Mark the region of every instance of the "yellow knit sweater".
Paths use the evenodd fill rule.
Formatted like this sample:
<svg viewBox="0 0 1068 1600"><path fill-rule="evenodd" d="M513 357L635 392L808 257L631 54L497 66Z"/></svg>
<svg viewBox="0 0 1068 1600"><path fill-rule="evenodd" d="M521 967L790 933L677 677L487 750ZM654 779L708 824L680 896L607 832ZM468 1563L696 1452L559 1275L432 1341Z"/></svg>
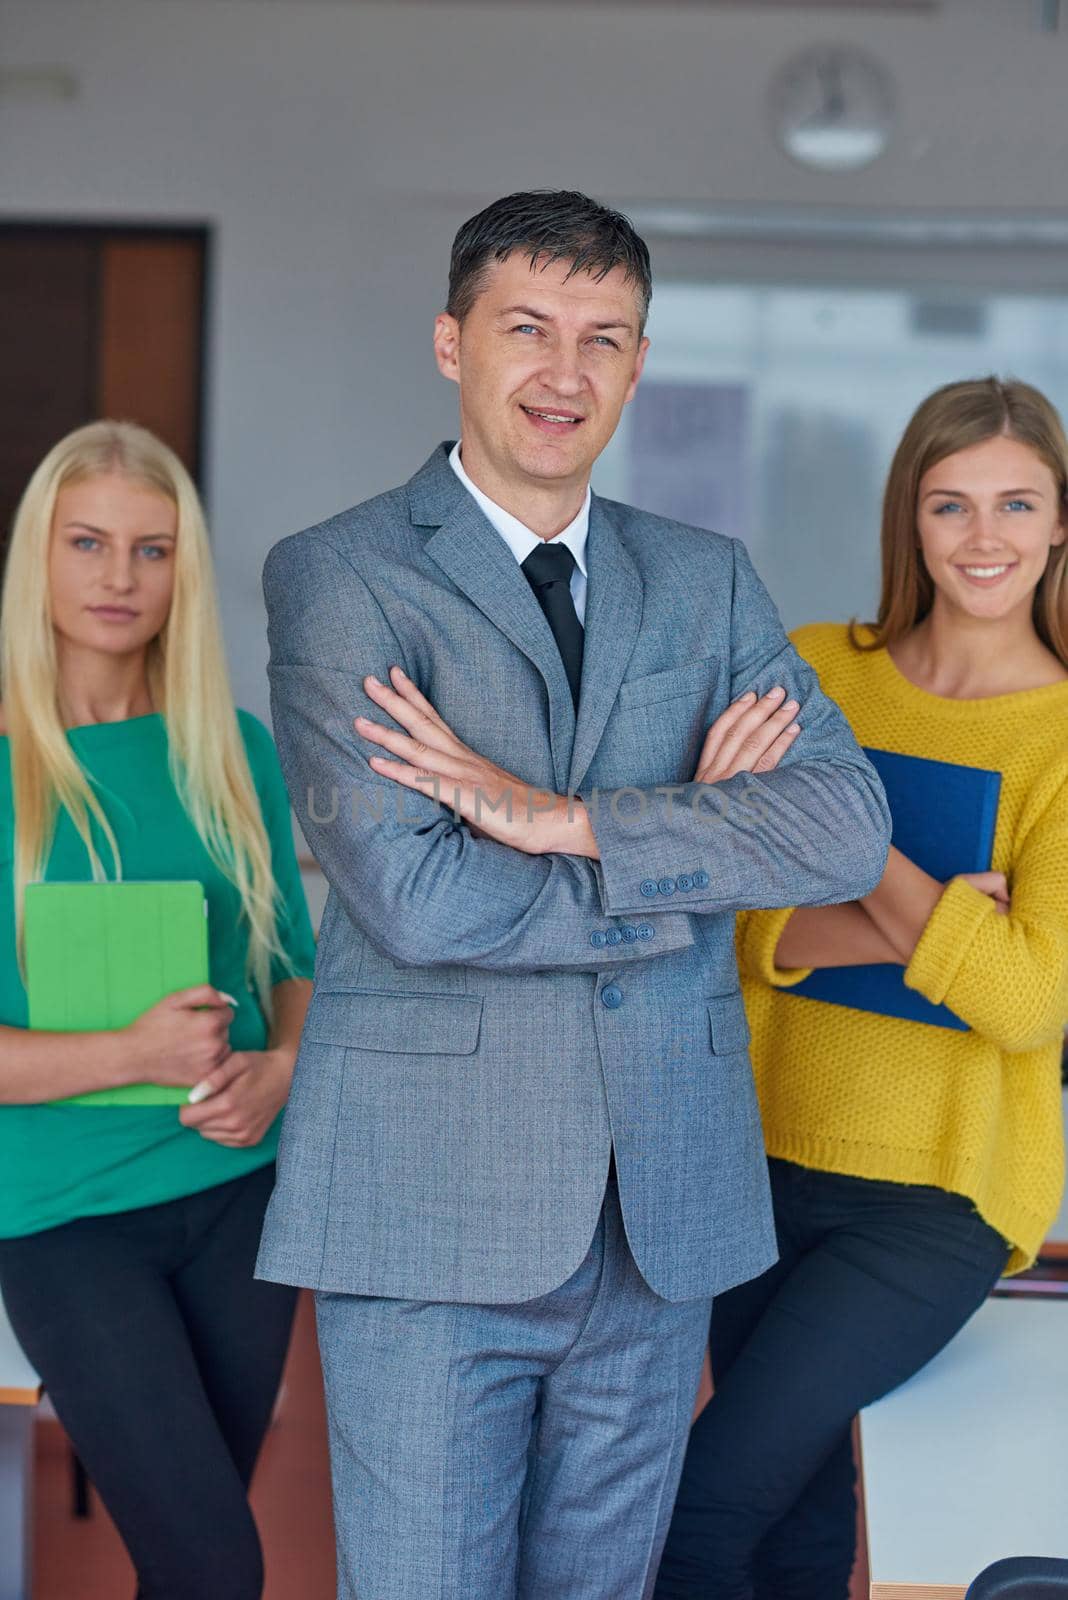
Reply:
<svg viewBox="0 0 1068 1600"><path fill-rule="evenodd" d="M838 1007L783 992L807 972L775 968L774 951L791 911L753 911L738 917L737 944L768 1154L803 1165L873 1179L938 1186L971 1197L982 1216L1014 1245L1009 1270L1017 1271L1032 1261L1058 1208L1064 1169L1060 1068L1062 1029L1068 1017L1068 683L977 700L953 700L930 694L904 678L885 649L863 653L852 646L844 625L819 623L796 631L793 643L817 671L823 690L841 706L861 745L1001 771L1002 777L992 868L1008 875L1011 913L999 915L992 900L961 879L953 880L934 909L905 972L905 983L934 1002L944 1002L970 1026L963 1032Z"/></svg>

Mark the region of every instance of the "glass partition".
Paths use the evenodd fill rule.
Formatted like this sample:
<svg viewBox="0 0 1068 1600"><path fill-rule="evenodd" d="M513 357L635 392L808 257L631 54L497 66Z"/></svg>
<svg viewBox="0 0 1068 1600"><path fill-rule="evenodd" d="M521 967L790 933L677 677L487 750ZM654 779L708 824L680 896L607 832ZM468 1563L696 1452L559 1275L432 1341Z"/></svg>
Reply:
<svg viewBox="0 0 1068 1600"><path fill-rule="evenodd" d="M879 511L883 480L900 433L920 398L943 382L994 372L1038 384L1062 410L1068 406L1068 297L1051 294L961 292L935 285L870 288L833 282L800 286L717 282L657 285L649 328L651 346L642 384L594 475L598 492L744 539L789 628L806 621L871 616L877 599Z"/></svg>

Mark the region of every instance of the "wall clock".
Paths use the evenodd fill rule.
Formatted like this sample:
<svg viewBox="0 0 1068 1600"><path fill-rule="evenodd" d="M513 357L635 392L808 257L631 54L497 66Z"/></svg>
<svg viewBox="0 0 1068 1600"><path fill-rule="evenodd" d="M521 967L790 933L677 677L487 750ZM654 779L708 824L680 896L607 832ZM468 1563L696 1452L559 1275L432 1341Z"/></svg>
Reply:
<svg viewBox="0 0 1068 1600"><path fill-rule="evenodd" d="M896 116L893 78L878 60L864 52L844 44L812 47L787 61L772 83L769 100L773 126L781 148L799 164L821 171L852 171L867 166L886 150Z"/></svg>

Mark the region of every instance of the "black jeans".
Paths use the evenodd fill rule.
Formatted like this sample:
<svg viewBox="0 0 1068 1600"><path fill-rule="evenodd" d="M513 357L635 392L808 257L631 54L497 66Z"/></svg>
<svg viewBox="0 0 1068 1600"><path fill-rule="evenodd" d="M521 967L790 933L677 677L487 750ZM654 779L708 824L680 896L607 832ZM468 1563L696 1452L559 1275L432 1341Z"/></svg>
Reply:
<svg viewBox="0 0 1068 1600"><path fill-rule="evenodd" d="M276 1396L290 1333L296 1290L253 1280L254 1262L274 1169L269 1167L182 1199L113 1215L85 1218L33 1235L0 1241L0 1287L13 1328L130 1551L144 1600L259 1600L263 1583L262 1555L246 1492Z"/></svg>
<svg viewBox="0 0 1068 1600"><path fill-rule="evenodd" d="M716 1394L694 1426L654 1597L662 1600L846 1600L855 1551L855 1478L850 1426L855 1413L914 1374L942 1348L978 1308L1006 1265L1009 1247L964 1197L937 1189L839 1176L775 1160L769 1162L781 1259L767 1273L717 1299L709 1335Z"/></svg>

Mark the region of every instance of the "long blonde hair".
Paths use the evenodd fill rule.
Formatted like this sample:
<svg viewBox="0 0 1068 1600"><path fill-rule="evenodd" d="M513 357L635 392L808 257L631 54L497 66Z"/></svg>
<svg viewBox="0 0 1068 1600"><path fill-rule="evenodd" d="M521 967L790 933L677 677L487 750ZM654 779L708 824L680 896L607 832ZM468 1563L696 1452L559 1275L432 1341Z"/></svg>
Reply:
<svg viewBox="0 0 1068 1600"><path fill-rule="evenodd" d="M860 649L875 649L896 643L930 612L935 588L917 546L917 507L920 482L927 471L949 456L1002 435L1028 446L1050 470L1056 482L1061 519L1068 522L1068 440L1059 414L1042 392L1019 380L990 377L945 385L926 397L909 421L891 464L884 495L881 534L882 583L878 613L867 640L858 638L855 624L851 626L852 642ZM1068 544L1051 547L1047 566L1035 589L1032 617L1041 642L1068 667Z"/></svg>
<svg viewBox="0 0 1068 1600"><path fill-rule="evenodd" d="M94 881L108 876L93 839L92 821L108 845L111 876L122 878L117 840L92 787L67 738L59 700L58 666L49 587L49 552L57 493L63 486L114 471L167 497L178 509L173 595L166 623L147 648L147 681L153 705L165 718L172 781L212 860L238 890L248 931L247 975L269 1017L271 957L283 957L277 935L278 894L271 869L270 848L232 698L219 620L207 531L196 489L178 457L150 432L134 424L104 420L76 429L52 448L31 477L14 518L0 609L0 670L10 747L15 824L14 883L17 946L23 963L23 901L26 885L43 877L59 810L65 810L85 845Z"/></svg>

